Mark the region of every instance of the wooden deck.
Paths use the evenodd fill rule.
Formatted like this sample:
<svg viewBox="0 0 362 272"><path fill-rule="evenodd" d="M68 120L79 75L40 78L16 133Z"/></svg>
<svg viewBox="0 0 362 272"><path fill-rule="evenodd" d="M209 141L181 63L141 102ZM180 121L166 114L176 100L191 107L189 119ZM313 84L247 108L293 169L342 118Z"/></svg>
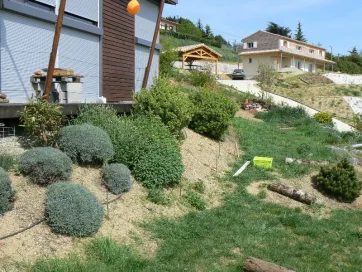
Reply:
<svg viewBox="0 0 362 272"><path fill-rule="evenodd" d="M12 119L19 118L20 116L19 112L28 104L18 104L10 103L8 104L0 104L0 120L5 119ZM131 110L133 102L121 102L119 103L109 103L105 104L114 107L117 112L120 113L129 113ZM81 104L77 103L78 104L60 104L63 108L63 113L67 115L77 115L79 107L85 104Z"/></svg>

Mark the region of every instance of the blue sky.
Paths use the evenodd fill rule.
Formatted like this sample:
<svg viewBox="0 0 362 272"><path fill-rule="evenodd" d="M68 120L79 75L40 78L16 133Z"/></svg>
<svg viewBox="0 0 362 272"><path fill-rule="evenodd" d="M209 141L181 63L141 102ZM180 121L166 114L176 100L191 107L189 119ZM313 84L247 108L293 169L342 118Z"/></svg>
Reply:
<svg viewBox="0 0 362 272"><path fill-rule="evenodd" d="M239 42L243 38L259 30L265 30L268 22L271 21L283 26L288 27L295 33L298 21L302 22L302 28L308 42L316 44L321 43L323 47L330 51L333 46L333 54L347 54L353 46L357 46L358 51L362 49L362 0L301 0L297 1L273 0L179 0L179 4L175 6L170 5L166 5L164 11L163 16L179 16L188 18L195 23L200 18L203 24L209 24L214 33L223 35L224 38L232 43L235 39Z"/></svg>

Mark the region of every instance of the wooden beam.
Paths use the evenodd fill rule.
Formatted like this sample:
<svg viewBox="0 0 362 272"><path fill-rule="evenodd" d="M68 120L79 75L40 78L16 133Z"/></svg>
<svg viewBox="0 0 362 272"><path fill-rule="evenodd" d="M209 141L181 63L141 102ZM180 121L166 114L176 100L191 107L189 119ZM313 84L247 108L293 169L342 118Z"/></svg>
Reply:
<svg viewBox="0 0 362 272"><path fill-rule="evenodd" d="M163 9L165 4L165 0L161 0L160 8L159 11L156 24L150 53L144 77L142 88L146 88L149 78L151 68L152 64L152 60L154 55L157 39L158 35L159 35L160 23L162 17Z"/></svg>
<svg viewBox="0 0 362 272"><path fill-rule="evenodd" d="M218 60L216 58L216 75L218 75Z"/></svg>
<svg viewBox="0 0 362 272"><path fill-rule="evenodd" d="M50 90L54 71L54 67L58 48L62 25L63 21L65 8L66 4L66 0L61 0L59 8L59 11L57 21L55 27L55 34L54 34L52 50L50 56L45 86L45 93L44 97L46 101L49 101Z"/></svg>
<svg viewBox="0 0 362 272"><path fill-rule="evenodd" d="M202 56L188 55L189 54L185 55L183 55L187 57L196 58L205 59L214 60L214 61L218 59L216 58L214 58Z"/></svg>
<svg viewBox="0 0 362 272"><path fill-rule="evenodd" d="M182 56L182 70L184 70L185 58L185 56Z"/></svg>

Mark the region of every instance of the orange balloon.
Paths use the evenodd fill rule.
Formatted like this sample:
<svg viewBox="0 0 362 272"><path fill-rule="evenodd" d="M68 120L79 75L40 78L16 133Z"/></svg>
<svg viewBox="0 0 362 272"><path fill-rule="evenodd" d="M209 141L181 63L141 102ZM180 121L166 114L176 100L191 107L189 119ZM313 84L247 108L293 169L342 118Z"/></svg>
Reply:
<svg viewBox="0 0 362 272"><path fill-rule="evenodd" d="M140 9L140 5L138 1L136 0L132 0L128 3L127 10L130 14L134 15L138 13Z"/></svg>

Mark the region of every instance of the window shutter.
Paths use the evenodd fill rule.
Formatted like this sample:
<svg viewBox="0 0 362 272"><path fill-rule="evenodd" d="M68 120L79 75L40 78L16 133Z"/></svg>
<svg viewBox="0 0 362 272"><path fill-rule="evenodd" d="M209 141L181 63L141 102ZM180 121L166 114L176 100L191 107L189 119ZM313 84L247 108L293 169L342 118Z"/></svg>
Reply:
<svg viewBox="0 0 362 272"><path fill-rule="evenodd" d="M290 46L290 42L288 40L287 45L288 49Z"/></svg>
<svg viewBox="0 0 362 272"><path fill-rule="evenodd" d="M257 48L257 42L254 42L253 44L253 48Z"/></svg>
<svg viewBox="0 0 362 272"><path fill-rule="evenodd" d="M282 40L280 40L280 46L283 46L284 41Z"/></svg>
<svg viewBox="0 0 362 272"><path fill-rule="evenodd" d="M247 49L247 44L246 41L243 45L243 49Z"/></svg>

